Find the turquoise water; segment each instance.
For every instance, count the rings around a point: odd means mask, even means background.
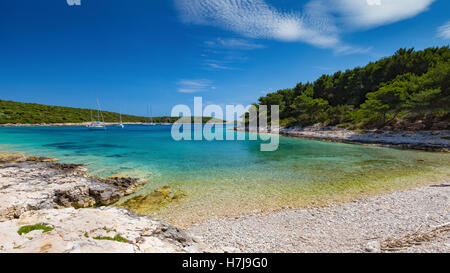
[[[175,223],[189,211],[202,218],[238,210],[248,211],[263,206],[273,206],[296,205],[307,196],[326,191],[345,191],[357,181],[368,184],[370,180],[384,179],[390,176],[400,177],[423,172],[438,172],[446,169],[450,162],[449,154],[424,152],[315,141],[281,137],[279,149],[275,152],[260,152],[260,141],[186,141],[176,142],[171,137],[170,126],[148,126],[130,125],[123,129],[111,127],[105,132],[88,131],[85,127],[34,127],[0,128],[0,149],[4,150],[25,152],[31,155],[51,156],[59,158],[64,162],[88,164],[88,168],[93,175],[107,176],[119,173],[134,176],[148,177],[151,181],[136,193],[146,195],[160,186],[167,185],[186,194],[185,197],[155,212],[147,212],[152,215],[164,215]]]

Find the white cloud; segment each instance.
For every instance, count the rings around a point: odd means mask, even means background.
[[[205,65],[207,69],[218,70],[233,70],[234,68],[224,65],[213,62],[205,62]]]
[[[333,33],[320,33],[320,29],[310,25],[311,21],[304,20],[299,13],[295,13],[281,12],[270,6],[263,0],[176,0],[176,5],[180,12],[182,20],[187,23],[217,26],[234,32],[249,38],[257,38],[274,39],[282,41],[302,41],[314,44],[320,46],[330,46],[337,43],[337,39]]]
[[[447,22],[447,23],[442,26],[438,28],[438,37],[445,39],[450,39],[450,21]]]
[[[216,48],[232,49],[241,50],[251,50],[265,48],[265,46],[261,44],[255,43],[251,41],[245,39],[229,38],[223,39],[225,38],[218,38],[214,41],[205,41],[204,44],[209,47]]]
[[[248,38],[267,39],[295,42],[303,42],[324,48],[333,48],[337,53],[354,52],[365,52],[366,49],[355,48],[344,43],[340,39],[341,33],[359,29],[367,29],[399,21],[413,17],[426,10],[436,0],[309,0],[302,10],[290,11],[281,11],[270,5],[264,0],[175,0],[182,19],[185,23],[214,26],[228,30]],[[223,41],[222,47],[239,45],[239,40]],[[213,46],[221,45],[221,41],[208,41],[206,45]],[[245,42],[239,46],[246,47]]]
[[[181,80],[177,83],[180,87],[178,88],[178,92],[183,93],[192,93],[205,92],[216,89],[217,88],[211,84],[213,83],[209,80],[203,79],[198,79],[196,80]]]
[[[354,46],[344,45],[339,45],[339,46],[335,48],[335,53],[343,55],[358,54],[364,54],[369,53],[372,49],[372,47],[363,48]]]
[[[369,28],[392,23],[413,17],[426,10],[436,0],[325,0],[329,3],[327,6],[332,7],[343,22],[352,28]],[[312,0],[316,2],[320,0]]]

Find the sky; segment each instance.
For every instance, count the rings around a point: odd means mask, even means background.
[[[147,115],[147,104],[151,105],[155,116],[169,115],[173,106],[180,104],[192,105],[194,96],[202,96],[204,104],[251,104],[267,93],[294,86],[300,82],[314,81],[321,75],[365,65],[370,62],[392,54],[400,48],[414,47],[418,50],[429,47],[449,45],[450,35],[450,1],[444,0],[154,0],[44,0],[39,1],[19,0],[10,1],[2,0],[0,4],[0,99],[85,108],[94,108],[98,96],[103,109],[138,115]]]

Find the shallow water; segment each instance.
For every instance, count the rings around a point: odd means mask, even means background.
[[[36,127],[0,128],[0,150],[19,151],[34,155],[58,157],[63,162],[88,164],[88,168],[93,175],[107,176],[119,173],[130,176],[148,177],[151,181],[132,196],[149,194],[160,186],[169,185],[175,191],[183,193],[183,197],[156,209],[145,211],[145,207],[138,212],[162,218],[181,225],[200,221],[211,217],[236,215],[262,210],[273,210],[288,206],[298,206],[354,197],[362,194],[399,187],[408,187],[410,182],[419,177],[430,179],[441,179],[449,176],[450,157],[449,153],[435,153],[306,140],[281,137],[279,149],[275,152],[260,152],[260,141],[186,141],[176,142],[171,137],[170,126],[149,126],[129,125],[123,129],[111,127],[105,132],[88,131],[85,127]]]

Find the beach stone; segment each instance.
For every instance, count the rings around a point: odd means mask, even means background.
[[[239,253],[241,252],[240,249],[233,247],[223,247],[223,252],[226,253]]]
[[[381,251],[381,246],[380,242],[376,241],[372,241],[366,244],[365,251],[371,253],[380,253]]]

